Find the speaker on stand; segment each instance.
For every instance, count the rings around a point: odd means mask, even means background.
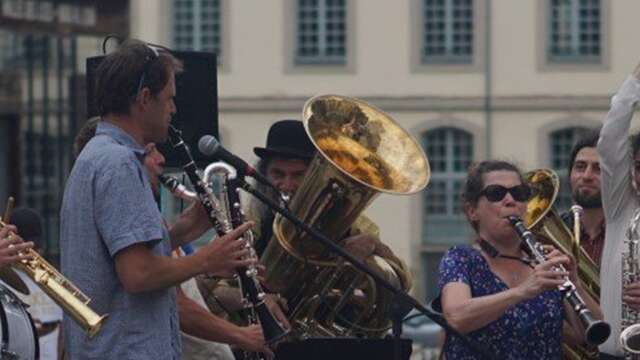
[[[173,55],[183,63],[184,71],[176,76],[176,96],[175,100],[177,112],[172,121],[172,125],[182,131],[182,137],[191,150],[194,159],[200,168],[209,162],[205,156],[199,152],[197,144],[199,139],[204,135],[212,135],[218,138],[218,107],[217,84],[217,59],[214,53],[187,51],[172,51]],[[96,69],[105,56],[88,57],[86,62],[87,74],[86,78],[87,90],[87,114],[89,118],[98,115],[94,97]],[[165,157],[167,168],[177,168],[182,166],[177,155],[168,144],[158,144],[160,150]]]

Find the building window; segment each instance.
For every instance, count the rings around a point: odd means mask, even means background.
[[[601,25],[601,0],[550,0],[551,4],[549,8],[550,14],[549,44],[548,53],[549,61],[560,63],[569,62],[600,63],[602,48]]]
[[[221,18],[221,0],[173,0],[173,47],[177,50],[189,50],[211,52],[217,54],[218,62],[220,62],[222,48],[221,31],[222,33]]]
[[[469,167],[473,157],[473,138],[468,132],[454,128],[440,128],[426,133],[423,139],[425,151],[428,155],[432,173],[428,191],[425,192],[425,202],[424,213],[426,217],[443,217],[460,216],[462,212],[459,195]]]
[[[422,63],[428,64],[457,63],[471,63],[473,54],[473,0],[424,0],[422,12]]]
[[[297,9],[296,49],[295,58],[297,64],[346,64],[346,0],[297,0]]]
[[[57,50],[55,38],[49,35],[41,35],[23,34],[0,30],[0,71],[5,70],[26,69],[30,67],[39,69],[46,66],[52,68],[57,68],[59,61],[64,69],[71,69],[72,61],[70,52],[63,52],[61,55]]]
[[[550,151],[551,157],[550,161],[552,169],[557,173],[560,179],[560,190],[554,206],[559,213],[563,212],[570,208],[572,204],[572,199],[568,175],[568,168],[572,149],[575,143],[585,134],[590,130],[585,127],[571,127],[554,131],[550,135]]]
[[[65,134],[60,135],[49,129],[48,133],[31,131],[27,130],[24,134],[24,141],[25,145],[23,150],[22,161],[24,165],[23,172],[23,197],[26,206],[33,208],[42,216],[43,224],[43,250],[47,257],[53,257],[55,262],[59,249],[58,239],[59,231],[59,209],[65,184],[60,179],[67,175],[70,169],[69,152],[69,137]],[[35,118],[36,123],[44,123],[48,121],[41,116]]]
[[[422,257],[423,267],[425,271],[426,289],[428,298],[435,296],[438,275],[437,270],[440,259],[446,249],[452,245],[468,242],[470,230],[461,205],[460,194],[465,182],[468,169],[473,159],[473,136],[464,130],[448,127],[444,127],[428,131],[422,138],[424,148],[429,158],[432,173],[429,184],[423,195],[423,206]]]

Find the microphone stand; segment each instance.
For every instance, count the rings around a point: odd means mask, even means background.
[[[333,252],[350,263],[356,268],[373,278],[376,283],[391,292],[394,296],[394,303],[392,312],[394,340],[394,352],[396,360],[400,360],[400,340],[402,320],[407,313],[413,308],[417,310],[451,333],[461,338],[463,342],[477,354],[479,354],[485,359],[495,359],[495,354],[491,355],[486,348],[474,340],[460,333],[449,325],[445,320],[427,309],[415,299],[404,292],[398,289],[367,266],[317,230],[309,226],[288,210],[255,189],[248,183],[244,179],[244,174],[239,174],[240,183],[240,188],[249,193],[293,223],[299,228],[302,229]]]

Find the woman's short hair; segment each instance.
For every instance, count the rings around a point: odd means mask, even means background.
[[[506,161],[498,160],[487,160],[472,165],[469,169],[468,174],[461,196],[463,205],[463,209],[469,206],[475,207],[485,187],[484,179],[484,175],[496,171],[510,171],[516,173],[523,184],[525,182],[521,171],[516,165]],[[470,221],[473,228],[477,230],[477,224]]]

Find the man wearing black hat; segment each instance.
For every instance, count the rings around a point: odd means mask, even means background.
[[[267,137],[266,147],[255,147],[254,152],[260,159],[257,166],[260,173],[265,174],[267,179],[285,196],[292,197],[300,186],[310,163],[316,152],[315,148],[308,136],[301,121],[295,120],[280,120],[270,127]],[[352,236],[346,239],[344,244],[347,251],[358,258],[363,259],[377,252],[392,255],[392,251],[377,238],[378,227],[361,217],[361,221],[367,222],[367,228],[374,228],[370,232]],[[255,246],[258,256],[262,254],[272,236],[272,226],[275,214],[259,201],[254,201],[249,211],[251,220],[257,222],[253,232],[259,233]],[[271,189],[258,185],[258,190],[275,195]]]
[[[260,159],[257,165],[258,171],[266,176],[269,181],[284,195],[291,197],[300,186],[310,162],[317,151],[305,132],[302,122],[295,120],[281,120],[271,126],[268,133],[266,147],[255,147],[254,152]],[[256,251],[260,257],[272,235],[272,225],[275,215],[273,211],[264,204],[254,199],[251,204],[249,212],[250,216],[256,223],[254,230],[257,239],[255,245]],[[275,200],[280,197],[270,188],[258,183],[258,190],[272,196]]]

